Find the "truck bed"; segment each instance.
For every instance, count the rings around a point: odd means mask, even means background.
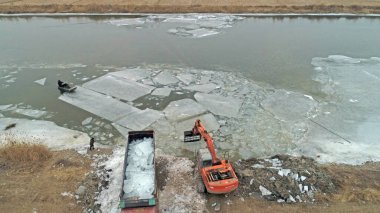
[[[154,139],[154,132],[150,130],[148,131],[133,131],[129,132],[127,144],[126,143],[125,156],[123,170],[123,181],[121,190],[120,195],[120,201],[119,206],[122,210],[122,212],[157,212],[157,193],[155,168],[154,151],[155,146]],[[128,175],[127,167],[130,166],[130,162],[128,162],[128,156],[131,155],[131,151],[130,147],[137,146],[133,143],[138,143],[138,140],[142,140],[145,139],[149,138],[153,139],[153,150],[152,152],[153,158],[148,160],[146,159],[141,159],[141,163],[147,162],[153,159],[153,167],[152,171],[148,171],[150,176],[153,171],[153,178],[154,178],[153,182],[148,183],[153,184],[148,187],[153,187],[153,191],[152,195],[148,197],[130,196],[130,194],[124,192],[125,184],[132,182],[135,184],[144,184],[138,182],[142,180],[126,180],[127,176],[126,175],[126,170]],[[136,171],[131,171],[131,173],[141,173],[142,176],[144,176],[144,173],[140,171],[134,172]],[[132,156],[129,157],[133,159]],[[128,188],[128,185],[125,186]],[[131,176],[128,177],[131,178]]]

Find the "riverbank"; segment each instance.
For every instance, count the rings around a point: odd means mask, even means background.
[[[355,0],[337,0],[333,1],[325,0],[255,0],[227,1],[229,0],[215,1],[187,0],[148,0],[144,1],[134,0],[125,1],[119,0],[80,0],[76,1],[64,0],[60,1],[28,0],[0,0],[0,13],[14,14],[15,13],[298,13],[302,14],[307,13],[343,13],[366,14],[373,14],[380,13],[380,0],[365,0],[361,1]]]

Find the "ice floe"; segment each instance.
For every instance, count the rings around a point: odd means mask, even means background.
[[[224,97],[219,95],[209,94],[200,93],[196,93],[194,96],[197,101],[202,105],[209,110],[214,114],[219,115],[230,117],[237,117],[239,112],[239,110],[243,102],[239,99],[234,98],[230,97]]]
[[[46,81],[46,78],[44,78],[34,81],[36,83],[40,85],[44,86]]]
[[[158,74],[158,75],[154,77],[153,81],[159,84],[166,85],[173,84],[178,82],[178,79],[170,73],[166,71],[164,71]]]
[[[183,100],[174,101],[169,104],[163,111],[168,119],[172,121],[177,121],[184,120],[188,119],[197,115],[203,114],[207,111],[203,106],[191,99],[181,99]]]
[[[314,79],[321,84],[321,89],[327,96],[325,101],[321,106],[321,111],[328,112],[320,115],[313,120],[313,124],[309,128],[309,134],[306,141],[300,145],[301,152],[314,157],[319,156],[317,159],[322,162],[338,162],[356,164],[369,160],[379,161],[380,157],[378,138],[380,138],[380,134],[378,130],[380,127],[380,95],[377,90],[380,82],[378,77],[380,76],[380,61],[373,58],[366,59],[360,58],[352,58],[347,56],[333,55],[326,58],[313,58],[312,65],[320,69],[315,69],[315,74]]]
[[[9,141],[16,141],[30,143],[40,143],[45,145],[52,149],[57,150],[72,148],[82,148],[88,146],[90,138],[85,133],[73,130],[68,129],[58,126],[54,123],[49,121],[35,120],[20,119],[6,118],[0,118],[0,143],[5,143]],[[4,130],[7,126],[15,123],[15,127],[11,128],[7,130]]]
[[[142,130],[149,126],[154,122],[164,116],[163,113],[155,110],[150,109],[146,109],[133,112],[114,122],[116,123],[133,130]]]
[[[140,67],[136,68],[132,68],[120,71],[110,73],[111,75],[124,78],[131,80],[136,81],[149,77],[151,73],[145,69],[139,68]]]
[[[154,87],[138,83],[134,81],[129,80],[111,75],[106,75],[88,82],[83,85],[83,87],[89,89],[105,94],[128,101],[132,101],[140,97],[150,93]]]

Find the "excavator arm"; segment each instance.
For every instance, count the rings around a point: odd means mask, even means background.
[[[221,163],[219,162],[221,161],[217,158],[213,140],[203,125],[202,125],[200,120],[198,118],[195,122],[195,124],[191,132],[185,132],[185,139],[184,137],[185,142],[187,142],[196,141],[201,139],[201,137],[203,137],[207,145],[207,147],[211,155],[212,159],[212,163],[213,165]]]

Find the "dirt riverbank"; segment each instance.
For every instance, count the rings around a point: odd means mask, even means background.
[[[234,166],[240,177],[240,186],[237,190],[227,195],[198,194],[194,186],[196,180],[192,177],[194,165],[189,159],[170,156],[160,154],[157,159],[158,188],[160,196],[160,212],[174,212],[179,209],[184,210],[193,210],[197,212],[214,212],[216,206],[220,207],[220,212],[303,212],[307,211],[318,212],[376,212],[380,206],[380,186],[378,180],[380,173],[380,163],[372,163],[356,166],[338,164],[321,165],[309,158],[298,158],[287,156],[276,156],[269,159],[254,159],[234,162]],[[84,209],[98,211],[100,206],[96,202],[96,197],[102,185],[107,188],[108,183],[95,174],[102,174],[101,170],[95,171],[92,165],[97,162],[106,160],[112,151],[108,149],[101,149],[82,156],[73,150],[55,151],[49,159],[37,163],[31,162],[15,163],[0,157],[0,212],[68,212],[83,212]],[[309,187],[309,193],[313,188],[313,194],[298,191],[298,185],[293,186],[293,183],[302,184]],[[264,186],[273,194],[263,196],[259,186]],[[288,198],[290,194],[294,196],[295,202]],[[298,179],[294,177],[298,173]]]
[[[195,0],[125,0],[51,0],[0,0],[0,13],[97,13],[207,13],[300,13],[344,13],[367,14],[380,13],[380,0],[336,0],[332,1],[328,0],[235,0],[211,0],[207,1]]]

